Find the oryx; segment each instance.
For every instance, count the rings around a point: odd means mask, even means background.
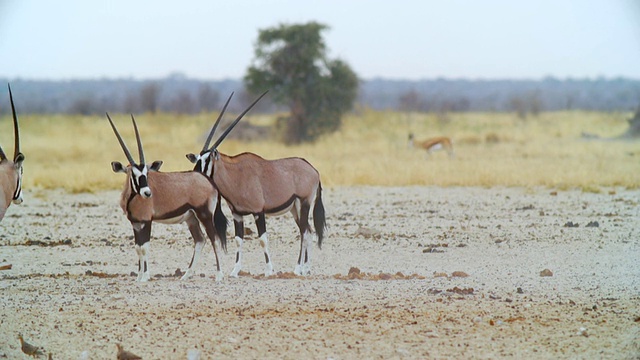
[[[237,277],[242,267],[242,250],[244,231],[243,216],[248,215],[254,216],[266,263],[265,276],[273,274],[273,266],[269,252],[265,215],[279,215],[291,211],[300,231],[301,242],[299,256],[294,271],[296,275],[308,275],[310,271],[311,227],[309,223],[310,208],[313,204],[313,218],[318,247],[321,248],[326,223],[321,194],[322,189],[318,171],[305,159],[295,157],[272,160],[267,160],[255,154],[246,152],[233,156],[228,156],[219,152],[217,148],[227,135],[240,120],[266,93],[265,92],[241,114],[235,120],[223,133],[210,148],[209,145],[215,131],[233,94],[228,99],[210,132],[200,153],[185,155],[195,166],[194,170],[201,172],[212,178],[218,190],[229,206],[234,218],[235,232],[235,240],[237,245],[236,260],[231,276]]]
[[[0,146],[0,184],[2,192],[0,195],[0,222],[3,218],[7,209],[11,203],[19,204],[23,202],[22,193],[22,181],[24,156],[20,151],[20,145],[19,126],[10,85],[8,85],[11,106],[13,119],[14,135],[14,151],[13,160],[9,160]]]
[[[218,192],[212,181],[202,174],[195,171],[159,173],[163,161],[155,161],[150,164],[146,164],[138,128],[133,115],[131,116],[136,137],[140,161],[136,163],[108,114],[106,115],[129,163],[126,167],[116,161],[111,163],[113,171],[125,173],[127,176],[121,196],[120,205],[133,227],[137,253],[139,260],[137,281],[149,281],[148,256],[152,221],[169,224],[187,223],[194,241],[194,252],[188,269],[182,277],[183,281],[191,275],[205,242],[199,223],[203,225],[213,247],[217,269],[216,280],[221,282],[222,276],[216,248],[215,237],[219,239],[222,247],[226,252],[226,236],[227,220],[220,210]]]

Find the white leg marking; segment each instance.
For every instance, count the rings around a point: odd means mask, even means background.
[[[266,263],[265,276],[269,276],[273,275],[273,265],[271,260],[271,256],[269,252],[268,244],[269,244],[267,233],[265,232],[260,238],[260,243],[263,249],[265,256]]]
[[[236,261],[233,269],[230,275],[230,276],[234,277],[238,277],[239,272],[241,271],[242,265],[242,251],[243,239],[241,238],[236,236],[235,239],[237,247],[236,256]]]
[[[144,266],[142,253],[142,249],[140,246],[136,245],[136,252],[138,256],[138,267],[139,265],[138,274],[136,280],[136,282],[140,282],[142,279]]]
[[[205,244],[205,241],[203,241],[195,243],[194,248],[194,252],[192,260],[190,266],[185,273],[181,278],[181,280],[186,280],[190,277],[192,276],[194,270],[193,269],[196,265],[201,254],[201,252]]]
[[[149,247],[150,243],[146,241],[146,243],[138,247],[140,251],[139,254],[139,258],[141,261],[141,265],[142,269],[141,270],[142,276],[138,275],[139,280],[138,281],[142,282],[146,282],[150,280],[149,264],[148,259],[149,251]]]
[[[303,246],[304,250],[302,262],[303,262],[301,270],[302,275],[306,276],[310,275],[311,271],[311,258],[312,242],[313,236],[309,231],[305,231],[303,238]]]

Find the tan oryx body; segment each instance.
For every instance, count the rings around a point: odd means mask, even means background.
[[[0,146],[0,185],[1,189],[0,198],[0,221],[2,220],[7,210],[11,203],[19,204],[23,202],[22,193],[22,179],[23,169],[22,165],[25,158],[20,151],[20,147],[19,126],[10,85],[9,88],[9,93],[13,119],[14,133],[14,153],[13,160],[9,160]]]
[[[229,126],[212,147],[207,147],[226,108],[226,104],[199,155],[188,154],[187,159],[196,164],[194,170],[201,172],[212,178],[218,190],[229,206],[234,217],[235,233],[235,240],[237,244],[236,261],[231,276],[237,276],[242,267],[242,249],[244,233],[243,216],[254,215],[261,244],[265,255],[266,267],[265,275],[272,275],[273,267],[268,247],[265,216],[283,214],[290,211],[299,227],[301,239],[300,252],[294,272],[299,275],[306,275],[310,273],[310,258],[312,229],[309,220],[312,205],[315,232],[318,240],[318,246],[321,247],[326,223],[321,194],[321,186],[319,172],[303,158],[288,158],[273,160],[267,160],[253,153],[244,153],[234,156],[228,156],[218,152],[217,147],[233,127],[255,103],[255,102]]]
[[[202,224],[212,244],[216,259],[217,271],[216,280],[220,281],[222,277],[216,249],[215,238],[219,238],[223,249],[226,249],[226,232],[227,222],[219,207],[219,194],[212,181],[201,173],[191,171],[163,173],[158,171],[163,162],[157,160],[150,165],[145,163],[140,139],[136,123],[132,116],[140,157],[140,163],[134,161],[111,120],[107,114],[110,123],[129,161],[129,165],[125,166],[118,162],[112,162],[113,172],[121,172],[127,175],[120,201],[121,206],[133,228],[137,252],[139,259],[139,271],[137,281],[146,281],[150,278],[148,266],[148,253],[152,222],[171,224],[186,222],[195,242],[194,251],[190,265],[182,279],[186,279],[191,275],[205,242],[200,226]]]
[[[453,146],[450,138],[444,136],[431,138],[423,141],[416,141],[413,134],[411,132],[408,137],[409,141],[409,146],[424,149],[429,156],[432,152],[440,150],[445,150],[449,156],[449,157],[453,158],[454,156]]]

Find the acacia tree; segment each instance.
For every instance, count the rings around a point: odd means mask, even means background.
[[[291,112],[286,119],[286,128],[285,141],[291,144],[314,140],[321,134],[333,131],[339,128],[343,114],[351,109],[356,98],[358,85],[358,77],[344,61],[327,59],[326,48],[320,32],[329,27],[312,21],[306,24],[282,25],[276,27],[260,30],[255,49],[255,57],[244,78],[245,85],[250,93],[259,93],[268,89],[274,102],[288,106]]]

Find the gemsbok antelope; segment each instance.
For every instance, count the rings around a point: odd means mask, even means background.
[[[436,137],[425,140],[424,141],[416,142],[414,135],[411,132],[408,137],[409,147],[416,147],[425,150],[428,157],[432,152],[444,149],[447,153],[450,158],[455,157],[454,153],[452,141],[447,137]]]
[[[321,195],[322,188],[318,171],[307,161],[301,158],[286,158],[274,160],[266,160],[255,154],[246,152],[232,157],[221,153],[216,149],[224,139],[245,114],[267,93],[265,92],[230,124],[213,146],[209,147],[210,142],[233,94],[228,99],[210,132],[200,153],[185,155],[195,166],[194,170],[201,172],[212,178],[220,193],[227,203],[233,215],[235,230],[235,239],[237,246],[235,264],[230,276],[237,277],[242,268],[242,249],[244,234],[243,216],[253,215],[255,220],[261,245],[264,253],[266,265],[265,276],[273,275],[273,265],[269,251],[265,215],[274,216],[291,212],[299,229],[301,239],[300,252],[294,271],[295,275],[306,275],[310,274],[311,227],[309,223],[310,208],[313,204],[313,218],[318,247],[321,248],[324,232],[326,226],[325,213]]]
[[[111,119],[107,113],[109,122],[129,162],[127,166],[115,161],[111,163],[112,169],[115,173],[124,172],[127,176],[121,196],[120,205],[132,225],[138,257],[138,276],[136,281],[146,281],[150,279],[148,264],[149,246],[152,222],[175,224],[186,222],[194,241],[194,251],[189,267],[181,279],[184,280],[191,276],[206,241],[198,224],[203,225],[213,247],[217,268],[216,281],[221,281],[223,276],[217,253],[215,239],[219,239],[222,247],[226,252],[226,236],[227,220],[222,213],[219,206],[219,194],[212,181],[202,174],[194,171],[164,173],[159,171],[163,161],[155,161],[150,165],[146,163],[138,128],[133,115],[132,120],[137,142],[140,161],[136,163]]]
[[[13,160],[9,160],[0,146],[0,185],[2,188],[2,193],[0,197],[0,221],[2,220],[7,210],[11,203],[20,204],[23,202],[22,193],[22,181],[24,156],[20,151],[20,145],[19,126],[10,85],[8,85],[11,106],[13,119],[14,135],[14,153]]]

